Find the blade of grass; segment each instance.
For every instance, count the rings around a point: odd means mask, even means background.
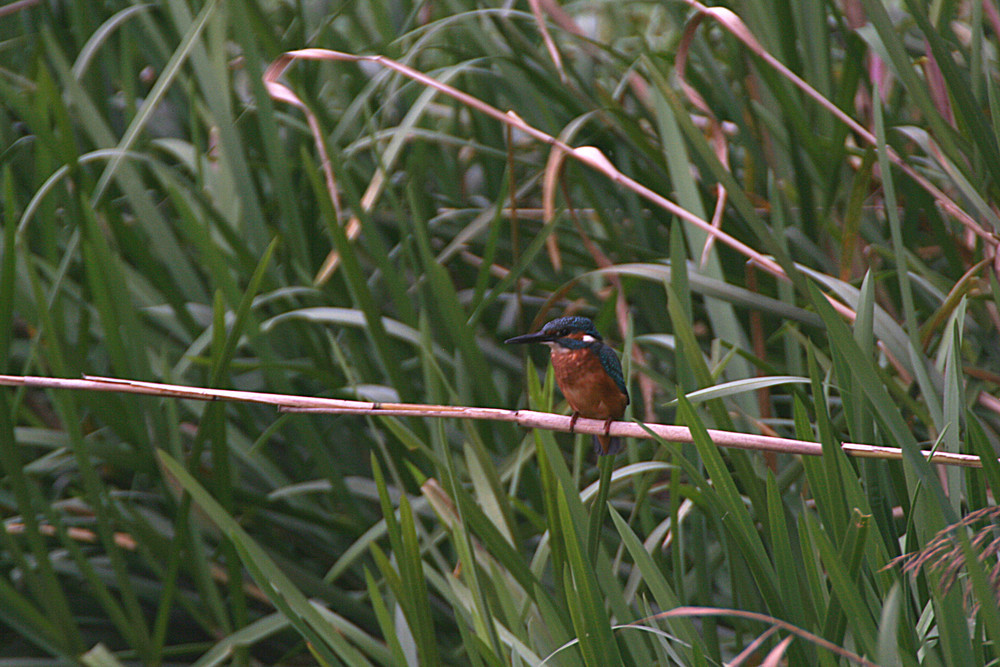
[[[566,493],[560,493],[557,498],[561,522],[567,529],[564,533],[568,567],[565,572],[564,590],[567,596],[568,605],[587,665],[606,666],[622,664],[623,659],[611,630],[611,626],[605,612],[593,565],[586,561],[580,534],[576,530],[577,523],[571,516]]]

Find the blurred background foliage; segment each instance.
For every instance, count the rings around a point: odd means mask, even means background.
[[[877,146],[852,131],[712,17],[683,35],[696,11],[690,3],[512,3],[280,0],[164,0],[160,3],[27,1],[0,6],[0,351],[5,373],[67,377],[93,375],[307,395],[566,411],[540,352],[506,349],[500,342],[565,312],[588,315],[622,353],[633,397],[630,418],[692,426],[695,445],[639,440],[598,472],[587,437],[524,432],[511,425],[374,417],[277,414],[272,408],[109,394],[11,389],[0,390],[0,664],[42,664],[704,665],[783,658],[790,664],[850,664],[856,654],[880,664],[986,665],[1000,658],[994,532],[1000,434],[997,249],[1000,105],[995,1],[735,0],[729,4],[766,51],[877,137]],[[719,183],[728,188],[720,228],[755,250],[776,257],[792,280],[777,279],[722,242],[705,249],[705,234],[590,169],[569,161],[557,175],[555,216],[542,212],[549,147],[374,63],[295,63],[284,79],[316,114],[336,178],[341,211],[334,210],[303,112],[267,96],[260,76],[281,52],[309,47],[391,57],[577,146],[596,146],[623,173],[706,220],[716,211]],[[717,450],[703,426],[818,440],[827,452],[821,459]],[[904,461],[848,460],[836,447],[841,440],[901,447]],[[691,406],[686,392],[757,377],[790,376],[786,384],[724,392]],[[931,468],[919,448],[984,455],[985,469]],[[946,204],[889,162],[887,146],[951,200]],[[716,617],[658,613],[684,606],[735,610]],[[361,224],[356,239],[344,230],[352,214]],[[891,560],[911,552],[908,574]],[[828,296],[853,313],[835,314]]]

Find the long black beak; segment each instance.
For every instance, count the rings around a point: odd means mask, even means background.
[[[553,340],[553,336],[540,332],[535,333],[530,333],[510,338],[505,341],[506,344],[517,344],[540,343],[549,342]]]

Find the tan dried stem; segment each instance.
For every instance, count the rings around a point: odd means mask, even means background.
[[[654,205],[700,228],[753,261],[773,275],[785,277],[782,268],[773,260],[724,232],[670,200],[622,173],[608,160],[598,148],[591,146],[574,147],[528,124],[513,111],[504,112],[471,95],[439,81],[407,65],[379,55],[358,55],[323,49],[305,49],[284,53],[270,66],[264,76],[265,85],[271,96],[302,108],[302,101],[277,80],[294,60],[342,61],[355,63],[368,62],[383,66],[452,98],[469,107],[516,129],[539,141],[564,152],[570,157],[603,174],[613,182],[635,193]],[[327,187],[331,189],[331,199],[337,196],[329,162],[325,159],[328,171]],[[310,123],[318,148],[324,144],[316,123]]]
[[[42,0],[16,0],[16,1],[0,6],[0,17],[5,17],[12,14],[29,9],[31,7],[38,4]]]
[[[216,389],[93,376],[77,379],[32,376],[0,375],[0,386],[112,392],[207,401],[220,400],[270,405],[287,412],[464,419],[516,423],[524,427],[564,432],[571,432],[572,417],[557,414],[525,410],[402,403],[384,403],[233,390]],[[823,456],[822,445],[814,442],[709,429],[707,433],[715,444],[720,447],[814,456]],[[609,433],[613,436],[663,440],[669,442],[690,443],[694,440],[688,427],[661,424],[618,421],[611,424]],[[841,448],[848,456],[889,460],[903,460],[902,450],[898,448],[856,443],[842,443]],[[982,467],[979,457],[966,454],[922,450],[922,454],[930,463],[975,468]],[[572,432],[599,435],[607,433],[604,420],[578,418]]]
[[[785,620],[762,613],[736,609],[701,607],[685,606],[658,613],[651,617],[630,623],[622,627],[646,625],[650,619],[688,618],[695,617],[728,616],[769,624],[833,653],[865,667],[877,667],[876,663],[872,662],[817,635],[792,624]]]
[[[541,7],[540,0],[529,0],[529,4],[539,32],[542,36],[546,49],[555,67],[559,74],[561,82],[565,84],[567,80],[560,53],[548,29],[546,18]]]
[[[685,74],[690,47],[703,15],[698,13],[688,22],[678,46],[675,62],[675,71],[679,85],[694,107],[703,113],[705,118],[705,128],[709,134],[716,157],[725,169],[729,170],[729,159],[728,142],[722,127],[711,108],[697,90],[687,82]],[[727,191],[721,182],[716,184],[716,203],[711,221],[712,228],[720,229],[727,198]],[[709,235],[704,244],[699,264],[704,267],[707,262],[715,242],[715,235]]]
[[[341,217],[341,206],[335,178],[332,167],[320,129],[318,119],[308,106],[287,86],[279,81],[286,68],[297,58],[292,53],[286,53],[270,64],[263,76],[263,82],[265,89],[274,100],[290,104],[301,110],[304,114],[313,137],[317,152],[321,159],[321,168],[324,174],[325,182],[334,210],[339,222]]]
[[[574,147],[528,124],[513,111],[504,112],[470,95],[406,65],[379,55],[358,55],[323,49],[304,49],[285,53],[270,65],[264,76],[265,87],[274,98],[295,105],[306,113],[323,165],[327,188],[339,214],[339,202],[332,170],[315,116],[289,88],[277,80],[292,62],[299,59],[324,61],[369,62],[385,67],[452,98],[463,104],[551,146],[554,153],[547,168],[546,181],[555,177],[565,157],[571,157],[604,175],[613,182],[633,192],[656,206],[701,229],[709,235],[747,257],[751,262],[776,277],[787,279],[783,269],[772,259],[731,236],[716,226],[622,173],[610,162],[598,148],[591,146]],[[767,52],[734,12],[721,7],[708,8],[693,0],[684,0],[702,15],[714,18],[758,55],[867,141],[876,145],[875,136],[826,99]],[[888,155],[902,170],[923,185],[944,208],[983,238],[994,239],[942,192],[903,161],[891,148],[887,148]],[[379,171],[362,200],[362,208],[371,206],[383,183]],[[831,305],[843,316],[853,320],[854,313],[848,306],[827,295]],[[331,258],[317,278],[318,282],[328,277],[336,265],[336,254],[331,252]],[[348,223],[347,236],[352,240],[360,231],[360,223],[355,215]],[[551,213],[552,202],[547,200],[546,212]],[[717,205],[716,214],[722,210]]]
[[[787,280],[783,269],[772,259],[726,233],[679,205],[619,171],[598,148],[591,146],[574,147],[530,125],[512,111],[503,112],[471,95],[433,78],[404,64],[379,55],[358,55],[323,49],[304,49],[285,53],[269,66],[264,76],[265,87],[273,97],[304,109],[304,103],[278,80],[290,63],[298,59],[309,60],[353,62],[371,62],[392,70],[524,133],[603,174],[613,182],[633,192],[654,205],[705,231],[708,235],[729,246],[772,275]],[[311,112],[305,111],[313,120],[309,124],[323,161],[327,184],[332,201],[337,201],[335,181],[319,128]],[[383,181],[376,176],[362,200],[362,207],[370,206]],[[348,224],[347,234],[349,239],[355,238],[361,229],[356,216],[352,216]],[[846,317],[853,317],[851,309],[827,295],[832,307]],[[328,276],[336,265],[336,253],[331,253],[332,259],[317,278],[317,282]]]

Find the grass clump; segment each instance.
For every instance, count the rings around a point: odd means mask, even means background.
[[[998,167],[995,17],[982,3],[779,3],[739,2],[724,10],[694,3],[484,8],[472,3],[303,3],[169,0],[160,4],[31,2],[9,5],[0,27],[0,345],[5,373],[62,377],[99,376],[377,401],[565,410],[541,355],[526,360],[500,342],[565,312],[585,314],[622,350],[635,420],[687,424],[695,442],[633,441],[625,456],[593,462],[588,438],[522,431],[509,423],[447,422],[406,417],[279,414],[268,406],[24,388],[0,391],[0,660],[45,663],[241,663],[564,665],[710,664],[784,658],[791,664],[993,664],[997,659],[996,552],[988,538],[998,482],[996,202]],[[823,458],[718,450],[705,427],[795,437],[823,443]],[[393,60],[294,62],[280,79],[301,103],[271,98],[262,74],[283,53],[308,47]],[[849,460],[837,446],[843,440],[901,448],[903,461]],[[920,449],[981,455],[983,469],[931,468]],[[941,547],[949,535],[948,568],[925,567]],[[724,388],[694,403],[685,396],[716,385]],[[713,223],[727,235],[708,243]],[[475,100],[448,96],[445,83]]]

